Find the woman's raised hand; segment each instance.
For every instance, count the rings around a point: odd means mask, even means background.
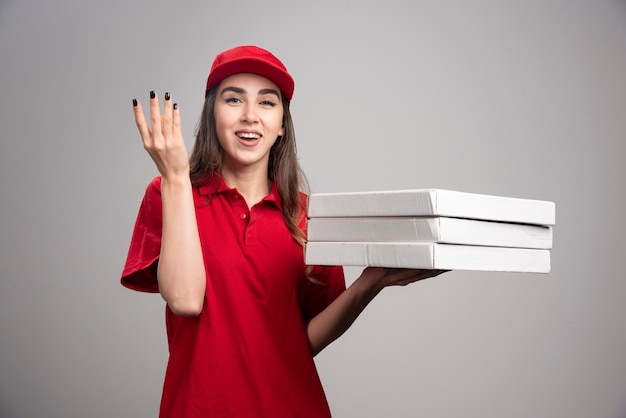
[[[150,127],[146,122],[141,104],[134,98],[133,103],[135,120],[143,142],[144,147],[155,163],[161,175],[165,178],[174,178],[178,176],[189,176],[189,158],[183,138],[180,120],[180,111],[176,103],[172,104],[172,99],[169,93],[165,94],[163,114],[161,116],[159,101],[155,93],[151,90],[149,103],[150,119]]]

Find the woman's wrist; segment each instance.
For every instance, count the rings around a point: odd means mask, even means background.
[[[379,268],[366,268],[350,287],[355,289],[352,291],[358,292],[360,296],[367,300],[371,300],[379,294],[385,287],[382,283],[381,276],[382,278],[382,271],[378,272]]]
[[[167,186],[178,187],[185,187],[190,186],[191,182],[188,171],[187,173],[167,175],[168,176],[162,175],[162,188]]]

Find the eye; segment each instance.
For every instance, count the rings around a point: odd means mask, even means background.
[[[227,97],[224,99],[226,103],[241,103],[241,99],[240,99],[237,97]]]
[[[277,103],[273,101],[268,99],[269,100],[264,100],[259,103],[263,106],[272,107],[273,107],[277,105]]]

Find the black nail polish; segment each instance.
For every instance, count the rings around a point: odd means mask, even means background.
[[[150,98],[153,99],[156,97],[155,93],[154,91],[150,91]]]
[[[171,93],[167,92],[165,94],[165,100],[170,100],[170,94]]]
[[[178,104],[176,103],[174,103],[173,108],[174,110],[178,109]]]
[[[138,104],[137,99],[133,99],[132,102],[134,107],[136,107]]]

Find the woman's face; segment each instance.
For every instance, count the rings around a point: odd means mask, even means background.
[[[233,171],[253,169],[257,168],[267,172],[270,150],[278,136],[284,135],[283,122],[283,109],[280,90],[277,85],[265,77],[248,73],[241,73],[226,78],[218,85],[214,110],[216,129],[219,142],[224,151],[222,168]]]

